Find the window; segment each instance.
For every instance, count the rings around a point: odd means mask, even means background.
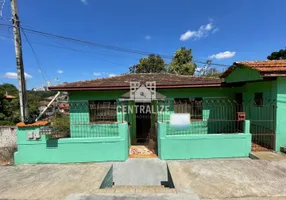
[[[255,93],[254,96],[254,100],[255,106],[262,106],[263,104],[263,93]]]
[[[177,98],[175,99],[174,100],[174,109],[175,113],[190,113],[191,117],[191,119],[202,119],[202,98]]]
[[[117,121],[117,116],[116,101],[114,100],[110,100],[108,101],[89,101],[89,106],[90,122],[98,123],[103,122],[113,122]]]

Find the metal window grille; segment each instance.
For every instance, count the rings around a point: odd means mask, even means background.
[[[105,122],[103,123],[109,122],[113,122],[117,121],[117,109],[116,102],[115,100],[112,100],[108,101],[89,101],[89,105],[90,121],[92,123],[96,123]]]
[[[174,112],[177,113],[190,113],[191,117],[191,119],[202,120],[202,98],[177,98],[175,99],[174,100]]]

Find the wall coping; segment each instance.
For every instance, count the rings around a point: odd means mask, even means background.
[[[20,122],[15,125],[18,127],[30,127],[45,126],[47,125],[51,122],[49,121],[38,121],[36,122],[35,122],[31,124],[25,124],[24,122]]]

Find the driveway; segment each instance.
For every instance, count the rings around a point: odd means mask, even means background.
[[[0,167],[0,199],[63,199],[67,196],[73,193],[93,193],[93,191],[99,188],[104,177],[108,171],[111,165],[109,164],[98,163],[94,164],[64,164],[60,165],[58,164],[32,165],[4,166]]]
[[[168,161],[168,165],[176,188],[180,188],[182,190],[191,190],[195,193],[198,194],[201,199],[213,199],[236,200],[240,199],[247,200],[263,200],[261,199],[270,200],[279,200],[286,199],[286,160],[276,161],[269,161],[245,159],[235,159],[231,160],[225,159],[223,160],[203,160],[181,161]]]
[[[268,161],[244,159],[217,159],[213,160],[172,161],[167,161],[172,177],[173,181],[178,192],[193,192],[199,195],[202,200],[241,200],[281,200],[286,199],[286,160],[280,161]],[[107,164],[103,163],[96,163],[92,164],[65,164],[27,165],[0,167],[0,199],[63,199],[72,194],[93,194],[97,193],[103,179],[110,167],[111,163]],[[87,199],[99,199],[97,197]],[[129,170],[139,170],[133,168]]]

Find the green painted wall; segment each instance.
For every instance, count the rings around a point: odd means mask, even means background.
[[[228,83],[240,82],[255,81],[264,79],[260,76],[260,73],[256,70],[254,70],[248,67],[237,67],[225,78],[225,82]]]
[[[246,114],[246,119],[250,120],[251,125],[250,128],[250,132],[253,134],[268,134],[275,133],[276,125],[277,121],[276,118],[277,108],[276,110],[277,100],[277,81],[273,80],[274,81],[263,81],[247,83],[243,86],[235,88],[235,91],[239,93],[239,92],[243,94],[243,110]],[[261,141],[263,140],[264,143],[271,146],[267,146],[274,148],[275,137],[270,135],[261,137],[257,136],[253,136],[253,138],[257,137]],[[254,102],[255,93],[263,93],[263,106],[256,106]]]
[[[71,124],[70,127],[71,133],[71,137],[77,138],[81,136],[84,131],[84,137],[89,136],[87,135],[93,136],[101,131],[103,137],[106,132],[109,135],[113,135],[117,133],[110,125],[106,125],[90,124],[89,121],[88,100],[117,100],[119,97],[127,92],[126,90],[115,90],[113,91],[74,91],[70,92],[69,97],[70,101],[81,105],[81,107],[71,109],[70,120]],[[168,99],[179,98],[204,97],[204,101],[206,99],[227,99],[233,96],[231,89],[227,88],[188,88],[184,89],[159,89],[158,92],[166,96]],[[131,144],[135,143],[136,139],[136,123],[135,106],[132,114],[122,114],[120,109],[118,109],[117,114],[117,121],[122,123],[122,117],[129,123],[130,127],[130,140]],[[158,112],[157,116],[158,120],[162,121],[162,119],[169,120],[171,113],[174,113],[174,109],[171,101],[169,112],[163,112],[165,113]],[[214,116],[217,111],[217,107],[210,108],[206,108],[203,112],[203,117],[206,122],[210,115]],[[223,127],[223,125],[219,126],[213,126],[210,123],[210,128],[206,127],[202,127],[202,131],[210,133],[211,132],[217,132],[220,130],[214,130],[214,127]],[[127,106],[128,105],[135,105],[134,101],[125,102],[121,102],[117,101],[118,105],[122,104]],[[154,127],[155,115],[151,115],[152,124]],[[155,101],[151,104],[156,105]],[[211,114],[207,113],[211,110]]]
[[[276,135],[276,151],[280,151],[281,146],[286,146],[286,77],[279,77],[277,80],[277,110]]]
[[[40,163],[64,163],[85,162],[89,162],[118,161],[125,161],[128,157],[128,127],[127,123],[118,124],[118,136],[103,137],[91,138],[74,138],[52,139],[48,139],[48,136],[42,135],[40,140],[27,140],[26,132],[31,131],[38,132],[40,127],[20,128],[17,129],[17,137],[18,151],[14,155],[15,160],[15,164]]]
[[[161,159],[184,159],[207,158],[220,158],[243,157],[248,157],[251,150],[251,135],[249,132],[249,121],[245,121],[244,128],[245,133],[241,134],[200,134],[178,135],[167,135],[167,123],[163,122],[158,122],[158,154]]]

